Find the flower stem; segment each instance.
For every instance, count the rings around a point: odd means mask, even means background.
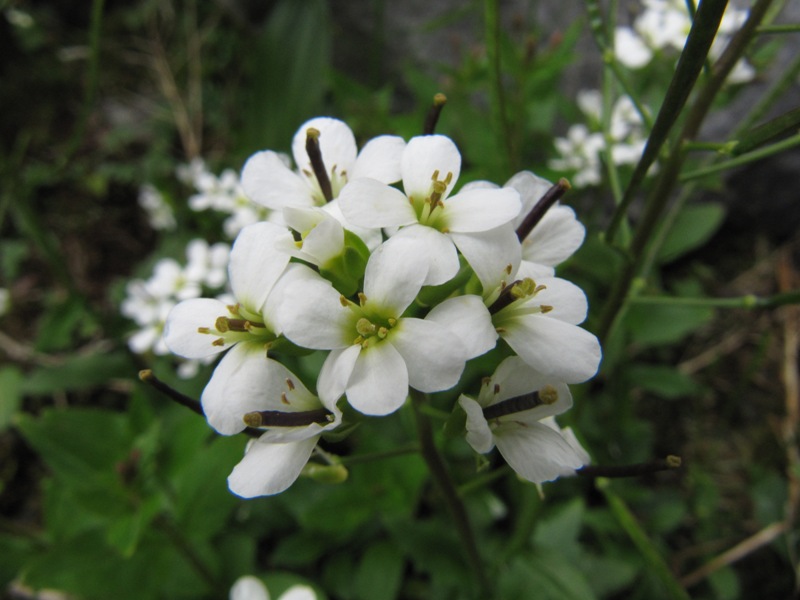
[[[465,549],[468,561],[472,570],[476,575],[483,593],[480,597],[486,597],[489,590],[488,581],[464,504],[459,497],[458,491],[441,455],[436,447],[433,432],[430,421],[420,407],[427,401],[426,394],[411,388],[411,395],[413,411],[417,427],[421,453],[436,484],[445,500]]]

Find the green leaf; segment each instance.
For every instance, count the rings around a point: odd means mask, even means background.
[[[126,353],[118,352],[93,354],[72,356],[61,365],[39,368],[30,373],[26,378],[23,385],[23,393],[31,395],[47,395],[57,392],[89,389],[103,384],[112,378],[126,378],[137,371]]]
[[[688,206],[681,210],[666,236],[663,244],[658,253],[657,258],[662,264],[670,262],[700,247],[708,241],[719,228],[725,216],[725,209],[720,203],[702,203]]]
[[[274,8],[262,36],[257,41],[257,47],[253,48],[251,80],[244,85],[250,91],[244,148],[249,152],[270,148],[288,148],[297,127],[303,122],[319,113],[324,94],[328,87],[331,35],[328,3],[323,0],[309,0],[302,2],[281,0]]]
[[[131,446],[131,440],[124,415],[104,410],[76,408],[65,410],[52,409],[43,412],[39,419],[28,415],[21,415],[18,426],[26,440],[40,455],[56,476],[76,486],[93,486],[101,482],[109,483],[116,481],[115,467],[127,454]]]
[[[507,573],[503,574],[499,582],[500,593],[498,597],[507,600],[514,600],[531,597],[531,591],[535,590],[537,600],[590,600],[596,596],[588,583],[583,571],[575,563],[556,551],[549,551],[519,556],[512,561]]]
[[[19,409],[22,397],[23,374],[18,368],[11,366],[0,368],[0,431],[4,430],[11,424],[14,417]]]
[[[624,323],[632,341],[642,346],[653,346],[666,345],[679,341],[710,321],[714,315],[714,309],[707,307],[682,306],[671,304],[650,305],[640,304],[633,304],[628,309],[624,319]]]
[[[658,396],[668,399],[675,399],[694,395],[699,392],[700,386],[693,380],[691,376],[680,372],[674,367],[662,365],[633,364],[626,368],[625,376],[630,382],[632,386],[639,387]]]
[[[405,561],[402,552],[393,544],[384,541],[372,545],[367,549],[362,557],[355,579],[356,598],[363,600],[393,600],[397,598],[402,580]]]

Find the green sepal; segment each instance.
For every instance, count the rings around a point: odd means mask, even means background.
[[[348,230],[344,230],[344,245],[341,253],[320,267],[320,274],[332,283],[334,288],[348,298],[361,289],[361,284],[370,254],[369,250],[360,237]]]
[[[281,335],[268,344],[268,352],[271,356],[274,353],[292,356],[305,356],[314,352],[315,350],[302,347],[295,344],[283,336]]]

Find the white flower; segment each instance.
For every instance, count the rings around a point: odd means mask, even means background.
[[[261,436],[248,444],[245,455],[227,478],[231,492],[245,498],[277,494],[287,489],[297,478],[310,457],[322,433],[340,426],[342,413],[333,403],[325,407],[317,397],[310,393],[300,380],[281,364],[268,358],[262,352],[246,354],[235,368],[215,376],[209,384],[212,388],[204,397],[203,407],[210,424],[218,430],[223,425],[222,433],[235,434],[245,429],[245,418],[254,419],[281,419],[280,425],[268,421],[261,423],[266,430]],[[286,421],[292,417],[299,418],[301,423]]]
[[[341,296],[328,282],[309,269],[285,288],[280,317],[284,335],[297,344],[307,348],[331,350],[320,372],[317,388],[324,403],[328,406],[345,393],[350,404],[362,413],[373,415],[389,414],[399,408],[407,397],[409,385],[423,392],[433,392],[448,389],[457,383],[472,348],[467,348],[462,340],[470,338],[471,333],[456,334],[452,329],[433,320],[402,316],[419,292],[427,273],[423,265],[413,259],[412,240],[391,239],[375,250],[367,263],[363,289],[358,304]],[[467,330],[470,325],[466,322],[459,327]]]
[[[405,143],[398,136],[379,136],[369,141],[358,154],[354,134],[344,122],[326,117],[319,117],[304,123],[295,134],[292,145],[292,150],[297,171],[291,170],[278,153],[269,150],[256,153],[247,160],[242,172],[242,185],[249,198],[271,209],[278,210],[288,206],[297,207],[321,206],[338,196],[339,192],[350,179],[367,176],[389,184],[399,180],[399,158]],[[310,128],[319,132],[318,140],[322,159],[331,187],[332,198],[326,199],[306,149],[307,132]]]
[[[554,277],[539,277],[534,281],[521,267],[519,272],[509,274],[509,284],[502,282],[499,289],[484,295],[497,333],[526,363],[548,377],[569,383],[578,383],[588,380],[597,372],[601,356],[601,350],[597,337],[578,326],[585,320],[588,308],[585,294],[575,285],[563,279]]]
[[[370,178],[355,179],[344,188],[340,195],[340,205],[347,221],[363,227],[400,228],[394,237],[406,237],[414,242],[410,251],[427,263],[428,273],[423,285],[438,285],[451,279],[459,269],[457,247],[470,264],[480,259],[488,237],[490,246],[496,241],[491,232],[515,218],[520,210],[519,194],[510,189],[471,188],[450,197],[460,173],[461,157],[455,145],[449,138],[438,134],[412,138],[402,154],[401,169],[404,193]]]
[[[190,281],[196,282],[211,288],[220,288],[224,286],[227,280],[227,269],[230,253],[230,245],[223,243],[217,243],[211,246],[203,239],[193,239],[187,246],[186,253],[188,261],[183,275]]]
[[[605,145],[602,134],[598,133],[592,133],[584,124],[576,124],[569,127],[566,138],[556,138],[554,142],[559,157],[549,161],[548,165],[554,170],[571,172],[575,174],[569,179],[573,185],[578,188],[599,184],[601,180],[601,168],[600,153]]]
[[[488,453],[496,445],[506,461],[519,475],[535,483],[542,483],[573,472],[589,462],[589,458],[570,430],[561,431],[551,418],[569,409],[572,404],[572,397],[567,386],[558,380],[544,376],[528,366],[518,357],[509,357],[500,364],[493,375],[482,384],[477,401],[462,394],[458,402],[467,414],[467,440],[477,453]]]
[[[279,248],[293,243],[291,235],[285,228],[269,223],[260,223],[244,228],[237,239],[230,254],[229,275],[231,288],[237,304],[227,304],[220,299],[197,298],[184,301],[174,307],[167,318],[164,335],[167,346],[174,353],[190,359],[203,359],[232,348],[219,363],[201,398],[209,423],[221,433],[228,434],[241,430],[243,425],[226,417],[226,413],[220,413],[219,420],[209,406],[214,406],[237,395],[235,386],[219,384],[233,376],[246,362],[266,355],[266,350],[278,337],[280,330],[274,317],[275,309],[272,302],[279,302],[277,295],[271,294],[279,277],[284,273],[289,261],[289,254]],[[264,366],[267,370],[273,361],[269,361]]]
[[[616,27],[614,35],[614,54],[618,61],[627,67],[634,69],[640,68],[648,64],[651,60],[653,56],[653,52],[636,32],[628,27]]]
[[[230,591],[229,600],[270,600],[270,595],[264,583],[259,579],[253,576],[242,576],[235,582]],[[317,596],[313,589],[308,586],[298,584],[291,587],[284,592],[277,600],[316,600]]]
[[[140,187],[138,198],[139,205],[144,209],[148,216],[149,223],[154,230],[170,230],[176,228],[176,221],[172,209],[165,199],[162,193],[153,186],[149,184],[145,184]]]

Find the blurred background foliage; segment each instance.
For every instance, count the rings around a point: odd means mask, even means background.
[[[286,151],[299,123],[323,113],[347,120],[361,141],[382,133],[417,136],[434,92],[449,97],[437,130],[454,138],[463,153],[466,177],[504,182],[520,168],[556,180],[561,174],[547,168],[555,136],[581,115],[569,93],[588,70],[599,84],[599,63],[585,58],[588,20],[580,10],[555,24],[538,19],[539,2],[510,4],[494,16],[476,1],[425,14],[427,3],[412,3],[424,16],[408,41],[432,38],[426,61],[400,52],[386,2],[301,1],[8,1],[0,2],[0,286],[10,290],[11,308],[0,320],[0,585],[8,598],[34,598],[34,590],[52,589],[75,598],[224,598],[236,576],[257,573],[275,593],[303,581],[331,599],[470,598],[477,592],[456,535],[419,457],[412,453],[369,463],[352,457],[396,451],[415,437],[409,415],[401,412],[326,446],[350,468],[350,480],[336,487],[304,479],[277,497],[243,501],[229,493],[224,479],[243,452],[244,438],[219,438],[204,421],[137,382],[136,372],[145,366],[188,395],[198,398],[211,369],[190,380],[177,380],[170,358],[137,358],[124,343],[131,326],[117,311],[126,278],[148,273],[157,257],[181,257],[189,238],[220,239],[220,221],[189,211],[175,169],[198,156],[214,169],[239,168],[252,152],[267,148]],[[740,175],[709,177],[664,231],[648,278],[638,283],[647,293],[689,299],[682,303],[633,302],[607,344],[600,377],[575,389],[576,406],[569,417],[597,464],[633,464],[672,454],[684,458],[681,470],[610,482],[578,477],[545,486],[543,497],[496,461],[479,473],[464,439],[443,439],[499,598],[780,598],[794,594],[797,561],[794,516],[798,501],[797,418],[797,307],[757,310],[742,304],[721,310],[702,298],[773,294],[798,288],[796,228],[764,229],[757,215],[742,226]],[[590,230],[583,248],[563,269],[587,292],[592,308],[589,329],[623,263],[599,235],[614,207],[606,184],[566,197]],[[152,230],[135,199],[144,182],[159,185],[185,228],[166,236]],[[657,108],[670,73],[636,81]],[[743,173],[750,181],[773,177],[769,165],[755,164]],[[757,47],[754,58],[768,63],[778,48],[774,42]],[[770,202],[770,188],[745,204]],[[798,220],[796,201],[784,219]]]

